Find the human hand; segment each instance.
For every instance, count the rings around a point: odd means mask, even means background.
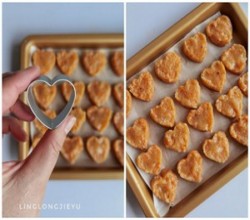
[[[72,116],[68,116],[59,127],[54,130],[48,130],[31,154],[24,161],[12,161],[3,163],[3,170],[2,176],[3,180],[2,184],[3,214],[4,217],[35,217],[39,215],[39,206],[43,199],[47,183],[58,158],[62,145],[67,134],[71,129],[74,124],[76,119]],[[40,75],[38,67],[32,67],[23,71],[19,71],[14,74],[8,74],[3,76],[2,93],[2,112],[3,116],[2,121],[3,123],[2,128],[3,134],[10,133],[19,141],[23,141],[27,140],[27,136],[20,124],[20,120],[29,121],[33,120],[34,116],[28,106],[23,103],[19,100],[19,96],[28,86],[28,85]],[[32,205],[33,209],[22,209],[26,205]],[[6,116],[11,113],[13,116]]]

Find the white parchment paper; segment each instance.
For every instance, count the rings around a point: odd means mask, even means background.
[[[107,62],[106,66],[103,71],[94,77],[89,76],[83,69],[81,64],[81,60],[82,54],[84,50],[93,50],[93,48],[41,48],[44,49],[52,50],[56,52],[64,49],[67,50],[73,50],[77,52],[79,56],[79,63],[74,73],[68,77],[73,81],[83,81],[85,84],[85,93],[83,97],[79,106],[85,111],[92,105],[88,97],[87,92],[87,84],[94,80],[99,80],[109,82],[113,88],[116,83],[123,82],[123,77],[118,77],[112,70],[110,66],[109,60],[111,53],[117,50],[123,50],[123,48],[101,48],[95,49],[103,52],[107,58]],[[117,161],[111,148],[110,153],[107,159],[104,163],[100,164],[95,163],[89,156],[84,146],[84,151],[79,157],[74,165],[70,165],[60,154],[60,156],[57,162],[56,167],[71,167],[98,168],[108,168],[121,167]],[[76,135],[82,136],[85,145],[87,138],[92,135],[97,136],[105,136],[109,138],[112,146],[112,141],[117,138],[121,137],[116,130],[111,119],[110,124],[106,130],[102,133],[99,132],[93,129],[86,118],[86,120]],[[62,95],[60,86],[57,86],[57,95],[54,102],[51,104],[50,108],[56,110],[57,113],[65,105],[65,101]],[[123,109],[118,106],[111,91],[111,94],[108,101],[103,105],[112,108],[113,114],[118,111],[123,111]],[[62,74],[56,65],[47,75],[48,77],[53,78],[58,74]],[[31,140],[37,131],[33,123],[31,123],[30,130]],[[33,46],[30,51],[31,56],[37,48]],[[32,65],[32,61],[30,59],[30,65]],[[70,133],[69,136],[73,136]]]
[[[201,132],[189,126],[190,132],[190,137],[189,148],[187,153],[178,153],[165,148],[163,144],[163,139],[166,128],[162,127],[151,120],[149,116],[149,112],[152,107],[159,104],[161,99],[166,96],[172,97],[174,101],[176,109],[176,123],[181,122],[186,122],[186,117],[189,110],[186,108],[181,106],[174,98],[174,94],[177,88],[189,79],[198,79],[203,69],[211,65],[211,63],[219,58],[223,51],[230,47],[235,42],[240,42],[235,35],[233,41],[231,44],[221,48],[214,45],[208,41],[208,52],[203,62],[199,64],[190,61],[181,53],[181,47],[183,40],[193,35],[198,32],[204,32],[206,25],[221,14],[217,13],[198,25],[181,40],[168,50],[164,52],[173,51],[180,55],[182,59],[182,69],[178,83],[171,84],[167,84],[159,80],[154,73],[154,62],[162,57],[165,54],[163,54],[131,78],[130,82],[134,77],[138,77],[138,74],[143,71],[147,71],[151,72],[154,79],[155,87],[155,92],[153,100],[149,102],[144,102],[133,98],[132,111],[127,120],[127,126],[130,126],[139,117],[145,117],[149,123],[150,133],[149,145],[156,144],[162,148],[163,158],[162,168],[171,168],[177,175],[179,179],[176,197],[175,201],[171,206],[174,206],[187,196],[194,190],[219,171],[228,164],[234,160],[248,149],[234,141],[230,136],[228,132],[228,126],[232,123],[232,119],[225,117],[216,111],[214,106],[214,119],[215,123],[212,133],[208,132]],[[203,159],[203,180],[199,184],[186,181],[180,178],[176,170],[176,166],[179,160],[185,157],[190,150],[197,149],[201,152],[201,146],[205,138],[211,138],[215,132],[220,130],[225,131],[230,143],[230,157],[225,164],[219,164],[208,159],[202,153]],[[207,101],[211,102],[213,106],[220,93],[209,90],[200,83],[201,89],[201,98],[200,103]],[[153,196],[154,204],[157,211],[160,216],[164,216],[169,211],[170,206]],[[236,85],[240,76],[234,75],[228,72],[227,73],[227,78],[222,94],[226,93],[232,86]],[[140,153],[140,151],[132,147],[127,144],[127,152],[134,163],[136,165],[135,160]],[[150,181],[153,176],[142,171],[136,166],[140,174],[146,183],[150,188]],[[244,96],[243,104],[244,102],[243,113],[247,113],[247,98]]]

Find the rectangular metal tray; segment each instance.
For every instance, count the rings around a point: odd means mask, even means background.
[[[59,34],[57,35],[35,35],[29,36],[25,38],[21,46],[21,69],[25,69],[29,66],[31,57],[30,52],[30,48],[34,46],[41,48],[51,47],[52,48],[119,48],[123,47],[124,43],[123,34]],[[124,168],[88,168],[60,167],[55,167],[50,179],[120,179],[124,178]],[[19,143],[19,159],[22,160],[26,158],[28,154],[30,147],[30,124],[27,122],[22,122],[22,126],[29,136],[29,140]],[[26,104],[27,102],[24,94],[20,97]]]
[[[234,32],[240,40],[243,45],[248,49],[248,28],[247,19],[240,7],[237,3],[203,3],[192,11],[150,43],[127,61],[127,69],[126,74],[127,80],[150,63],[165,51],[184,37],[194,27],[216,13],[220,11],[221,13],[229,16],[234,26]],[[248,153],[247,151],[240,156],[203,184],[188,196],[176,205],[172,207],[165,217],[183,217],[214,193],[248,166]],[[147,186],[128,155],[126,157],[126,170],[127,180],[133,191],[144,213],[148,217],[159,217],[154,206],[152,194],[151,190]]]

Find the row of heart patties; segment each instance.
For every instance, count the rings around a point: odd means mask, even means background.
[[[79,62],[79,56],[77,52],[73,50],[68,51],[64,50],[59,51],[55,56],[54,50],[42,50],[38,49],[33,53],[32,58],[33,64],[40,67],[41,74],[46,74],[50,72],[54,67],[56,63],[62,73],[69,76],[73,74],[77,67]],[[82,65],[85,72],[89,74],[89,76],[95,76],[98,74],[100,74],[107,64],[107,58],[105,54],[101,51],[95,50],[85,50],[82,55]],[[118,50],[111,53],[110,58],[110,65],[114,73],[119,77],[124,75],[124,58],[123,51]]]
[[[111,94],[111,89],[116,102],[122,109],[124,103],[124,93],[123,89],[124,87],[123,83],[118,83],[114,85],[112,90],[110,83],[103,81],[94,80],[88,84],[87,89],[88,95],[92,103],[97,106],[101,106],[105,104],[109,98]],[[55,99],[57,92],[57,86],[49,86],[43,83],[39,83],[41,84],[36,84],[33,88],[33,92],[36,100],[39,106],[44,109],[47,109]],[[76,96],[74,106],[78,106],[80,104],[85,92],[85,85],[83,81],[77,81],[73,83],[76,91]],[[71,86],[66,82],[61,85],[61,91],[64,98],[67,102],[69,100],[71,93]]]

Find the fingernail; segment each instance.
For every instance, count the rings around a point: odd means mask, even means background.
[[[28,70],[40,71],[40,67],[38,66],[31,66],[25,69]]]
[[[38,70],[36,71],[40,73],[40,67],[38,66],[32,66],[36,68],[34,69]]]
[[[75,123],[76,119],[75,117],[72,117],[67,123],[64,130],[65,130],[65,132],[67,135]]]

